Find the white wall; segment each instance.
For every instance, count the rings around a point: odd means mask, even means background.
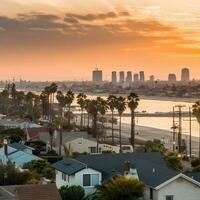
[[[157,191],[155,191],[154,196],[154,200],[166,200],[166,195],[174,195],[174,200],[200,200],[200,187],[192,183],[185,179],[180,177]]]

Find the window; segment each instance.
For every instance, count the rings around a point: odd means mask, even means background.
[[[150,199],[153,200],[153,190],[154,189],[150,188]]]
[[[83,174],[83,186],[91,186],[91,182],[90,177],[91,179],[90,174]]]
[[[97,151],[96,147],[90,147],[90,153],[97,153]]]
[[[96,186],[99,185],[99,174],[92,174],[91,177],[92,186]]]
[[[166,200],[174,200],[174,196],[172,195],[167,195],[166,198]]]
[[[66,181],[66,174],[62,173],[62,180]]]
[[[99,174],[83,174],[83,186],[95,186],[99,185]]]

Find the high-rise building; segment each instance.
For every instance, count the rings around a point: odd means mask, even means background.
[[[176,75],[172,73],[171,72],[168,76],[168,82],[176,82]]]
[[[151,82],[155,81],[155,76],[153,75],[152,74],[149,78],[149,79]]]
[[[102,82],[103,73],[102,70],[96,69],[93,71],[93,82]]]
[[[131,83],[132,81],[132,73],[133,72],[129,71],[128,70],[126,78],[126,82]]]
[[[133,76],[134,82],[140,81],[139,80],[139,74],[137,73],[136,72]]]
[[[188,68],[183,68],[181,72],[181,81],[190,81],[190,73]]]
[[[112,72],[112,76],[111,80],[112,78],[112,83],[116,83],[117,81],[117,73],[118,72],[114,71]]]
[[[124,71],[120,71],[119,74],[119,82],[122,83],[123,83],[125,79],[125,75]]]
[[[145,81],[145,76],[144,71],[140,71],[139,73],[140,79],[140,81]]]

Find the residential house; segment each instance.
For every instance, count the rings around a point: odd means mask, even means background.
[[[9,162],[13,163],[16,167],[17,168],[23,168],[24,164],[29,162],[33,160],[38,160],[42,159],[32,154],[32,151],[33,149],[29,147],[22,144],[15,143],[11,144],[6,144],[8,143],[4,142],[4,146],[1,148],[0,149],[0,163],[5,165]]]
[[[69,159],[62,161],[57,162],[54,166],[56,170],[56,183],[58,188],[63,185],[69,185],[74,184],[84,186],[84,182],[83,180],[86,174],[82,169],[91,169],[98,173],[100,178],[100,185],[104,181],[109,179],[117,175],[119,175],[137,178],[145,184],[145,200],[200,200],[200,182],[187,175],[180,173],[170,169],[166,166],[165,162],[162,157],[159,153],[130,153],[128,154],[106,154],[86,155],[82,155],[77,158],[76,161],[72,162],[71,163]],[[75,168],[74,162],[79,165],[79,162],[82,167],[78,168],[71,173],[74,177],[75,181],[71,183],[71,179],[63,179],[63,176],[69,172],[64,170],[70,166],[71,170]],[[90,173],[90,178],[87,179],[90,184],[92,183],[91,175]],[[79,172],[80,179],[76,179],[76,176]],[[70,165],[61,163],[66,163],[70,162]],[[60,164],[62,165],[62,168],[59,168]],[[92,189],[95,191],[95,188]],[[86,189],[86,193],[88,192]]]
[[[87,154],[96,153],[100,153],[103,151],[109,151],[119,153],[119,148],[120,147],[111,145],[99,143],[99,148],[97,152],[97,144],[96,139],[92,137],[93,136],[87,134],[87,132],[74,132],[76,131],[66,132],[64,131],[62,135],[62,146],[61,151],[62,149],[62,155],[66,155],[66,153],[67,151],[67,155],[72,155],[74,152],[79,153],[89,153]],[[53,137],[53,148],[57,153],[59,152],[60,140],[60,133],[56,131]],[[42,132],[40,133],[39,134],[39,139],[42,141],[47,142],[48,147],[50,150],[50,136],[48,132]]]
[[[85,164],[76,160],[70,159],[66,159],[68,160],[63,160],[56,163],[52,165],[55,169],[56,175],[56,184],[58,188],[65,186],[79,185],[83,187],[85,191],[86,194],[90,194],[95,192],[96,188],[96,186],[101,184],[102,180],[102,173],[96,170],[89,167]]]

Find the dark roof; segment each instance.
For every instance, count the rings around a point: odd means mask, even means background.
[[[138,170],[137,171],[140,180],[150,187],[156,187],[161,184],[170,179],[178,174],[178,172],[168,169],[162,157],[159,153],[134,153],[130,154],[110,154],[88,155],[84,155],[80,156],[76,159],[83,163],[84,163],[89,167],[101,172],[102,172],[103,180],[107,179],[111,177],[115,174],[117,173],[123,175],[124,163],[124,162],[129,161],[131,162],[131,167]]]
[[[25,149],[34,149],[30,147],[19,143],[11,143],[13,144],[9,144],[9,146],[17,150],[22,151]]]
[[[40,200],[61,200],[61,198],[55,184],[47,184],[45,185],[37,185],[25,186],[21,186],[16,188],[16,192],[19,200],[33,200],[31,199]]]
[[[86,168],[87,167],[86,164],[84,164],[76,160],[70,159],[65,159],[67,160],[62,160],[57,162],[52,165],[54,169],[55,168],[57,170],[62,172],[68,175],[70,175],[74,174],[79,171]]]
[[[184,174],[195,180],[199,182],[200,182],[200,172],[188,172]]]

